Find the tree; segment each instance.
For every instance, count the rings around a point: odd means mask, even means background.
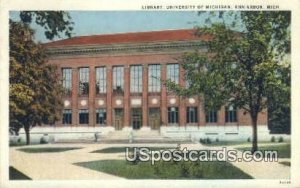
[[[223,105],[233,105],[238,108],[243,109],[245,113],[250,114],[253,129],[252,152],[257,151],[257,124],[258,114],[266,109],[268,104],[268,97],[270,92],[275,91],[286,92],[290,89],[288,84],[282,81],[285,75],[280,72],[289,65],[282,63],[282,59],[290,50],[290,12],[262,11],[254,11],[248,12],[221,12],[205,13],[201,12],[199,16],[207,16],[207,25],[201,28],[197,27],[196,35],[200,36],[203,35],[209,36],[209,40],[205,41],[208,51],[208,56],[197,51],[191,53],[187,53],[180,59],[182,67],[186,70],[185,76],[189,84],[189,88],[183,88],[169,80],[165,81],[166,86],[181,96],[198,95],[204,99],[205,109],[218,108]],[[212,23],[211,20],[218,18],[220,21]],[[290,101],[283,101],[287,103]]]
[[[28,26],[35,18],[38,24],[42,25],[46,30],[46,38],[51,39],[55,36],[59,36],[59,32],[64,28],[60,25],[66,24],[66,28],[70,22],[62,23],[58,21],[58,25],[55,25],[57,20],[64,19],[60,16],[66,14],[62,12],[20,12],[22,22],[17,22],[10,20],[9,24],[10,60],[9,59],[10,67],[10,101],[9,106],[10,126],[18,134],[20,128],[24,128],[26,135],[26,144],[30,144],[30,129],[36,125],[47,124],[51,124],[60,118],[60,113],[62,106],[61,96],[62,92],[61,84],[57,74],[57,69],[54,65],[47,64],[47,56],[44,50],[40,44],[36,44],[33,40],[34,31]],[[67,36],[70,30],[66,29],[66,34]]]

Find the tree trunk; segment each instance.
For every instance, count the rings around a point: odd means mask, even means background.
[[[253,132],[252,133],[252,148],[251,152],[252,154],[256,151],[258,150],[257,137],[257,114],[253,114],[255,115],[251,115],[252,125]]]
[[[26,136],[26,145],[30,145],[30,127],[31,126],[28,125],[24,126],[24,128]]]

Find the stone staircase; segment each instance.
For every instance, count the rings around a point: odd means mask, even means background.
[[[190,142],[190,138],[169,138],[162,136],[158,130],[135,130],[133,131],[132,132],[132,141],[130,141],[130,131],[114,131],[109,133],[109,134],[101,136],[98,142],[105,143],[183,143]]]
[[[98,137],[96,142],[95,133],[93,133],[95,132],[86,134],[78,135],[78,137],[67,138],[63,138],[57,139],[56,138],[55,143],[187,143],[191,142],[191,141],[190,137],[171,137],[173,138],[162,136],[159,130],[133,130],[132,133],[128,130],[121,130],[119,131],[112,131],[106,134],[102,134],[100,133],[99,132]],[[130,134],[132,134],[132,138],[130,141]]]

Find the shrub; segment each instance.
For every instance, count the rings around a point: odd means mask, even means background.
[[[271,138],[271,142],[275,142],[275,137],[273,135]]]
[[[251,138],[249,136],[247,139],[247,142],[251,142]]]
[[[204,139],[200,138],[199,142],[202,144],[204,144]]]
[[[40,140],[40,144],[45,144],[49,143],[49,138],[48,134],[44,134],[41,138]]]
[[[284,140],[282,136],[280,136],[278,140],[278,142],[283,142]]]
[[[220,139],[216,138],[216,142],[219,142],[219,140]]]
[[[211,144],[211,142],[210,138],[207,137],[206,139],[206,143],[209,144]]]

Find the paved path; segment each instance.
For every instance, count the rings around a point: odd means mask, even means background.
[[[114,159],[124,159],[124,154],[120,153],[103,154],[97,153],[89,153],[92,151],[108,147],[116,147],[129,146],[128,144],[56,144],[52,145],[44,145],[28,146],[31,147],[82,147],[82,149],[71,150],[63,152],[53,153],[29,153],[18,151],[16,147],[10,148],[10,165],[13,166],[34,180],[60,180],[64,179],[66,180],[70,179],[85,180],[108,179],[123,179],[123,178],[97,171],[75,165],[73,163],[97,160]],[[230,163],[232,164],[240,169],[254,178],[263,179],[286,179],[290,178],[290,167],[282,165],[277,162],[232,162]],[[220,150],[221,146],[215,147],[198,144],[182,144],[181,149],[185,147],[190,150],[198,150],[211,149]],[[162,146],[171,147],[175,147],[176,144],[131,144],[130,147],[137,146],[154,146],[158,147]],[[236,145],[234,146],[226,146],[227,150],[250,145]],[[238,158],[242,155],[242,151],[238,151]],[[290,161],[290,159],[281,159],[278,161]]]
[[[91,152],[100,149],[108,147],[117,147],[128,146],[128,144],[61,144],[55,144],[51,145],[42,145],[26,146],[21,148],[30,147],[30,148],[39,147],[82,147],[82,149],[71,150],[63,152],[51,153],[28,153],[16,150],[20,147],[10,147],[10,154],[9,158],[10,162],[10,166],[12,166],[34,180],[82,180],[117,179],[125,179],[120,177],[97,171],[75,165],[73,163],[92,161],[96,160],[115,159],[125,159],[125,155],[120,153],[105,154],[95,153],[89,153]],[[136,144],[133,146],[153,146],[153,144]],[[159,144],[155,144],[155,146],[159,146]],[[173,143],[171,146],[175,146]]]
[[[256,179],[290,179],[290,174],[291,168],[288,166],[283,165],[278,162],[286,161],[290,162],[290,158],[279,158],[277,162],[273,161],[266,161],[268,162],[263,161],[257,162],[253,161],[249,162],[243,161],[230,162],[230,163],[251,176]],[[198,149],[205,150],[221,150],[223,146],[214,146],[216,147],[209,146],[205,146],[201,144],[195,144],[191,145],[182,145],[182,147],[186,147],[190,150],[193,149],[200,150]],[[251,144],[243,144],[241,145],[225,146],[227,151],[230,150],[235,150],[237,151],[237,156],[238,158],[242,158],[242,151],[236,150],[237,149],[235,148],[246,147],[251,147]],[[271,145],[271,143],[262,143],[258,145],[260,146],[264,146]],[[285,143],[275,143],[277,144],[272,143],[272,145],[276,145],[287,144]]]

